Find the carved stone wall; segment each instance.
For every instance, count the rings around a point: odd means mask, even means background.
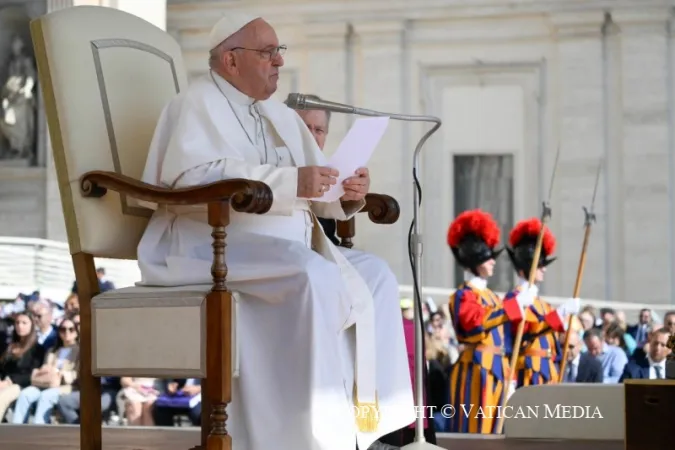
[[[0,160],[0,235],[44,238],[66,242],[66,231],[47,129],[41,101],[41,92],[38,86],[34,91],[37,101],[35,140],[35,156],[30,160]],[[73,6],[86,5],[111,7],[127,11],[143,18],[161,28],[165,28],[166,18],[166,0],[145,0],[141,2],[132,0],[10,0],[0,2],[0,87],[6,78],[10,40],[18,33],[26,43],[26,48],[32,57],[32,46],[28,25],[30,20],[46,13]]]
[[[33,122],[33,131],[29,137],[30,151],[20,157],[9,150],[10,144],[8,137],[0,130],[0,235],[27,237],[45,237],[47,222],[45,180],[46,176],[45,165],[46,146],[44,120],[40,113],[41,101],[39,87],[35,86],[32,90],[35,109],[31,115]],[[12,47],[13,40],[18,37],[23,44],[22,55],[25,63],[18,63],[19,67],[30,66],[35,70],[29,26],[30,20],[46,12],[46,0],[15,1],[0,2],[0,91],[2,91],[8,80],[10,62],[18,60],[13,58]],[[25,116],[20,111],[12,117],[19,121],[25,120]],[[0,114],[3,114],[3,109],[0,104]],[[0,92],[0,103],[4,95]]]
[[[453,261],[445,243],[445,232],[452,218],[452,157],[464,151],[458,143],[460,114],[483,102],[484,88],[520,91],[519,97],[504,95],[504,103],[485,104],[489,111],[513,107],[514,114],[519,114],[517,136],[500,124],[477,129],[471,144],[474,152],[486,154],[508,153],[514,157],[514,215],[517,220],[540,214],[541,202],[546,198],[557,147],[562,147],[551,203],[553,207],[552,229],[558,239],[558,261],[550,267],[543,291],[558,296],[571,295],[581,247],[584,217],[582,207],[590,204],[598,163],[604,157],[604,170],[595,204],[598,219],[592,234],[582,292],[585,297],[639,302],[670,303],[675,293],[675,99],[675,30],[670,1],[630,0],[571,2],[567,1],[493,0],[472,8],[471,2],[456,0],[367,0],[356,2],[319,0],[288,2],[264,0],[251,5],[247,12],[261,14],[275,26],[281,41],[289,46],[282,76],[292,76],[298,92],[316,93],[328,99],[384,111],[439,115],[445,124],[426,146],[422,162],[424,257],[423,285],[454,287]],[[394,123],[372,160],[373,190],[390,193],[400,200],[404,211],[400,223],[385,230],[359,218],[356,246],[386,258],[403,284],[411,281],[405,241],[412,213],[412,150],[426,128],[421,125]],[[206,71],[207,32],[221,15],[245,6],[239,3],[171,0],[168,12],[168,29],[182,44],[188,69],[195,74]],[[337,116],[326,148],[334,148],[346,130],[351,118]],[[498,264],[509,264],[506,256]]]

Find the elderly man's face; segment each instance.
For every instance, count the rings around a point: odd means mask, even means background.
[[[569,338],[568,349],[568,360],[571,361],[575,359],[579,354],[581,350],[582,344],[581,346],[581,341],[578,333],[574,332],[570,332]]]
[[[235,72],[237,78],[244,91],[250,96],[257,100],[267,100],[277,89],[279,69],[284,63],[283,57],[276,51],[280,45],[276,33],[270,24],[261,19],[257,19],[246,26],[242,31],[244,32],[241,46],[231,50],[234,57],[233,64],[230,64],[229,70]]]
[[[315,110],[301,110],[297,112],[302,119],[315,139],[320,149],[323,151],[328,130],[327,115],[325,111]]]
[[[35,321],[37,326],[43,329],[47,327],[51,324],[53,318],[52,315],[51,309],[47,307],[42,305],[38,305],[34,311],[35,317]]]

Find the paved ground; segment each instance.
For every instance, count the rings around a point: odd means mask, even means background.
[[[103,430],[104,450],[188,450],[199,442],[199,431],[193,428],[133,428],[110,427]],[[79,428],[65,425],[51,426],[38,426],[26,425],[22,426],[0,425],[0,450],[79,450]],[[608,442],[588,441],[584,442],[572,441],[509,441],[501,439],[441,439],[439,443],[443,448],[450,450],[570,450],[623,450],[624,446],[620,441]]]

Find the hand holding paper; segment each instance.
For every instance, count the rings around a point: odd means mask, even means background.
[[[340,172],[336,182],[321,198],[314,198],[315,202],[332,202],[341,199],[346,192],[342,183],[347,179],[356,176],[357,170],[365,168],[375,148],[383,137],[389,122],[389,117],[358,118],[326,165],[333,168]]]

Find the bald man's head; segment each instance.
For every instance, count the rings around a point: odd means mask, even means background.
[[[279,73],[279,69],[284,63],[282,55],[286,47],[280,46],[275,30],[263,19],[259,18],[252,21],[230,36],[210,52],[209,66],[217,73],[240,91],[256,100],[266,100],[276,91]]]

